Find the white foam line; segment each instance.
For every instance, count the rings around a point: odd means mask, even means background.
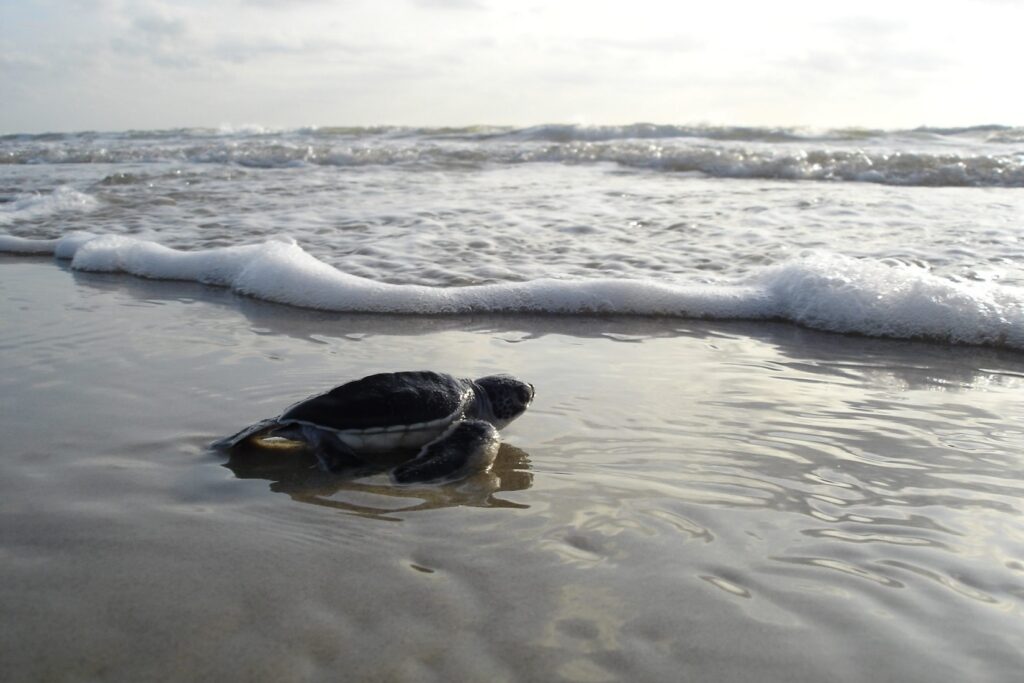
[[[260,244],[191,251],[182,251],[132,237],[73,233],[56,240],[34,240],[0,235],[0,250],[21,253],[52,253],[59,258],[71,258],[72,269],[99,272],[121,272],[148,278],[193,281],[227,287],[239,293],[274,302],[329,311],[414,314],[504,313],[601,314],[727,319],[783,319],[821,330],[898,338],[921,338],[958,343],[997,345],[1024,349],[1024,290],[988,283],[964,283],[938,277],[919,267],[816,253],[766,269],[743,281],[723,285],[687,284],[621,279],[567,280],[548,279],[464,287],[438,287],[382,283],[350,275],[313,257],[293,241],[272,241]]]
[[[349,275],[315,258],[295,243],[274,241],[262,244],[188,252],[172,249],[155,243],[117,236],[104,236],[80,244],[70,267],[84,271],[123,272],[149,278],[187,280],[226,286],[238,292],[274,302],[331,311],[418,314],[436,314],[482,312],[605,313],[699,317],[753,317],[763,305],[753,288],[719,287],[685,287],[639,281],[606,279],[602,280],[570,281],[548,279],[526,282],[451,288],[383,283]]]
[[[30,255],[53,255],[58,258],[65,259],[72,258],[81,245],[96,238],[96,235],[87,232],[75,231],[60,238],[43,240],[23,238],[10,235],[0,235],[0,252],[14,253]]]

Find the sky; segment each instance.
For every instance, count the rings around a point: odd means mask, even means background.
[[[249,0],[0,0],[0,133],[249,126],[271,127],[393,125],[424,126],[653,123],[829,127],[909,128],[919,126],[1024,125],[1020,32],[1024,22],[1024,0],[877,1],[729,0]]]

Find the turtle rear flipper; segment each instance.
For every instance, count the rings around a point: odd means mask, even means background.
[[[229,450],[238,446],[248,440],[258,437],[269,436],[272,431],[282,426],[277,419],[264,419],[245,428],[233,435],[215,441],[210,444],[210,448],[217,450]]]
[[[455,423],[447,432],[422,448],[415,458],[395,468],[391,475],[394,481],[401,484],[437,481],[485,471],[493,464],[500,445],[498,433],[491,423],[481,420],[466,420]]]
[[[336,472],[356,467],[367,466],[367,461],[359,456],[353,449],[334,433],[312,427],[302,427],[301,434],[310,450],[317,459],[321,469],[327,472]]]

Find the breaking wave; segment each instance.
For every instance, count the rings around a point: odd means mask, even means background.
[[[20,220],[34,219],[64,212],[75,212],[88,211],[97,207],[99,203],[95,197],[65,186],[61,186],[48,193],[26,193],[4,198],[0,196],[0,225],[8,225]]]
[[[812,131],[790,128],[761,128],[635,124],[624,126],[547,125],[520,129],[488,127],[437,129],[407,128],[311,128],[287,131],[270,131],[256,127],[210,130],[138,131],[105,134],[93,133],[0,136],[0,164],[58,164],[193,163],[228,164],[253,168],[277,168],[308,165],[347,167],[373,165],[452,167],[537,163],[584,164],[607,163],[654,171],[699,173],[710,177],[867,182],[894,185],[1024,187],[1024,129],[1001,126],[981,126],[954,129],[922,128],[906,131],[859,129]]]
[[[1024,290],[990,283],[960,282],[932,275],[924,268],[899,262],[858,259],[826,253],[812,253],[779,265],[767,267],[739,281],[717,284],[698,284],[613,278],[573,280],[548,279],[462,287],[388,284],[354,276],[316,259],[292,240],[191,251],[176,250],[154,242],[122,236],[73,233],[59,239],[37,240],[0,235],[0,251],[51,255],[70,260],[73,270],[126,273],[146,278],[184,280],[226,287],[238,293],[273,302],[329,311],[402,314],[525,313],[560,315],[601,314],[715,319],[784,320],[820,330],[883,337],[1024,348]]]
[[[994,124],[959,127],[921,127],[903,130],[868,128],[819,129],[798,127],[730,126],[701,124],[689,125],[641,123],[620,125],[545,124],[520,128],[504,126],[422,127],[388,126],[313,126],[294,129],[276,128],[253,124],[237,126],[225,125],[215,128],[189,128],[111,132],[86,131],[71,133],[14,134],[0,135],[0,142],[63,142],[113,140],[154,141],[178,139],[200,140],[227,137],[242,139],[296,137],[308,137],[324,139],[390,139],[413,138],[490,140],[497,139],[548,141],[554,142],[689,138],[757,142],[840,141],[880,141],[910,138],[969,138],[986,143],[1014,143],[1024,140],[1024,128]]]

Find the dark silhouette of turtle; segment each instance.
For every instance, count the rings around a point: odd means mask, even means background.
[[[304,442],[325,470],[330,471],[373,463],[374,457],[389,452],[418,449],[416,457],[392,470],[391,476],[398,484],[455,478],[470,472],[486,470],[492,464],[500,443],[497,431],[522,414],[534,398],[534,386],[507,375],[492,375],[473,380],[427,371],[376,374],[343,385],[295,404],[278,417],[261,421],[210,445],[214,448],[226,450],[275,438]]]

